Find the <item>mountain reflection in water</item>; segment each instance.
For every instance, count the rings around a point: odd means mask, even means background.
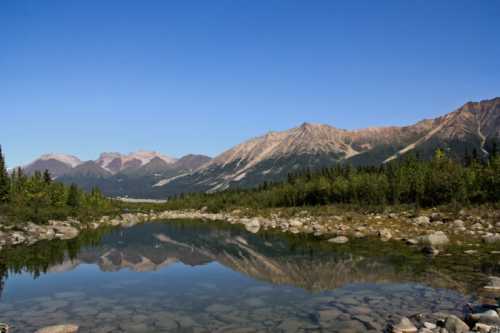
[[[0,302],[0,321],[13,321],[8,317],[23,307],[26,318],[18,317],[16,325],[27,330],[63,320],[74,320],[90,332],[95,330],[87,321],[98,314],[91,308],[99,308],[103,319],[95,325],[110,325],[110,332],[132,331],[128,325],[143,325],[149,331],[165,331],[165,315],[171,320],[171,330],[185,330],[186,320],[194,327],[211,331],[223,324],[233,328],[249,325],[243,318],[247,315],[248,322],[253,323],[256,316],[266,314],[270,320],[255,329],[275,331],[311,330],[336,327],[343,317],[353,331],[377,331],[385,319],[395,311],[416,311],[422,308],[457,310],[468,298],[463,296],[471,287],[467,281],[460,280],[459,276],[437,268],[430,259],[417,251],[395,242],[384,243],[369,239],[355,240],[343,245],[336,245],[310,237],[271,232],[249,233],[239,226],[199,221],[167,221],[138,225],[127,229],[101,230],[82,234],[77,240],[44,242],[29,248],[11,249],[0,253],[0,270],[6,279],[4,295]],[[367,306],[372,308],[374,318],[367,323],[355,318],[359,313],[351,311],[366,312]],[[381,303],[382,294],[396,306],[393,310]],[[253,297],[256,290],[264,290],[263,297]],[[322,319],[321,311],[330,311],[330,317]],[[401,298],[400,303],[393,297],[395,290]],[[436,292],[441,300],[437,303],[433,302]],[[70,301],[75,292],[82,297]],[[49,317],[47,308],[55,313]],[[139,316],[131,321],[130,315]],[[333,316],[337,310],[340,317]],[[29,276],[40,277],[34,280]]]

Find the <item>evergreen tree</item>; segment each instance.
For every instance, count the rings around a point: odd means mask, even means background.
[[[80,194],[76,185],[77,184],[72,183],[70,186],[67,199],[67,205],[75,209],[79,207],[80,205]]]
[[[497,142],[496,138],[492,140],[491,149],[489,156],[490,158],[490,162],[494,160],[495,160],[496,156],[497,158],[498,153],[498,149]]]
[[[52,178],[48,169],[45,169],[44,173],[43,174],[43,179],[46,184],[50,184],[52,182]]]
[[[5,162],[4,155],[3,156],[1,145],[0,146],[0,204],[8,201],[10,189],[10,181]]]

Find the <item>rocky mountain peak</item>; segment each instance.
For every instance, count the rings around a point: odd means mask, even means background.
[[[40,156],[39,160],[54,160],[67,164],[72,167],[74,167],[82,163],[80,159],[75,156],[67,154],[53,153],[48,153],[50,154],[45,154]]]

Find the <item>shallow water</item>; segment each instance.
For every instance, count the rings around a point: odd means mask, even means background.
[[[250,234],[240,227],[199,221],[167,221],[140,225],[126,229],[105,230],[83,235],[78,240],[49,242],[25,249],[4,253],[0,267],[5,276],[0,302],[0,321],[14,325],[14,332],[31,332],[43,326],[64,323],[80,324],[81,332],[344,332],[380,332],[390,316],[442,311],[458,314],[469,299],[465,283],[431,268],[429,258],[389,243],[361,240],[342,245],[335,245],[307,237],[272,233]]]

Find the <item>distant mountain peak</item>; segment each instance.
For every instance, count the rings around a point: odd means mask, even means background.
[[[286,131],[272,131],[241,143],[221,153],[213,159],[202,155],[187,155],[177,160],[153,151],[140,150],[126,154],[112,152],[102,153],[96,161],[82,164],[77,158],[62,154],[47,154],[29,166],[29,171],[49,169],[54,176],[71,175],[63,180],[67,182],[78,181],[77,177],[70,178],[72,173],[87,176],[79,184],[88,188],[89,184],[100,186],[107,195],[163,198],[185,192],[206,192],[222,190],[231,187],[251,187],[266,181],[279,181],[285,179],[287,174],[307,169],[311,170],[331,167],[339,163],[348,163],[352,165],[378,165],[398,158],[411,152],[417,152],[423,159],[432,156],[437,148],[445,149],[450,156],[461,158],[466,150],[470,152],[474,149],[483,157],[488,156],[488,148],[494,140],[500,140],[500,98],[475,102],[470,102],[440,117],[423,120],[408,126],[371,127],[357,130],[340,129],[329,125],[306,122]],[[96,176],[96,181],[88,179]]]
[[[115,174],[125,169],[133,168],[136,169],[141,167],[147,164],[155,158],[158,158],[169,164],[175,163],[176,159],[169,156],[164,155],[154,151],[138,150],[127,154],[123,154],[112,152],[102,153],[96,163],[106,170],[114,174]]]
[[[49,154],[44,154],[39,157],[40,160],[56,160],[69,165],[72,167],[74,167],[82,163],[80,159],[75,156],[67,154],[55,153],[47,153]]]

